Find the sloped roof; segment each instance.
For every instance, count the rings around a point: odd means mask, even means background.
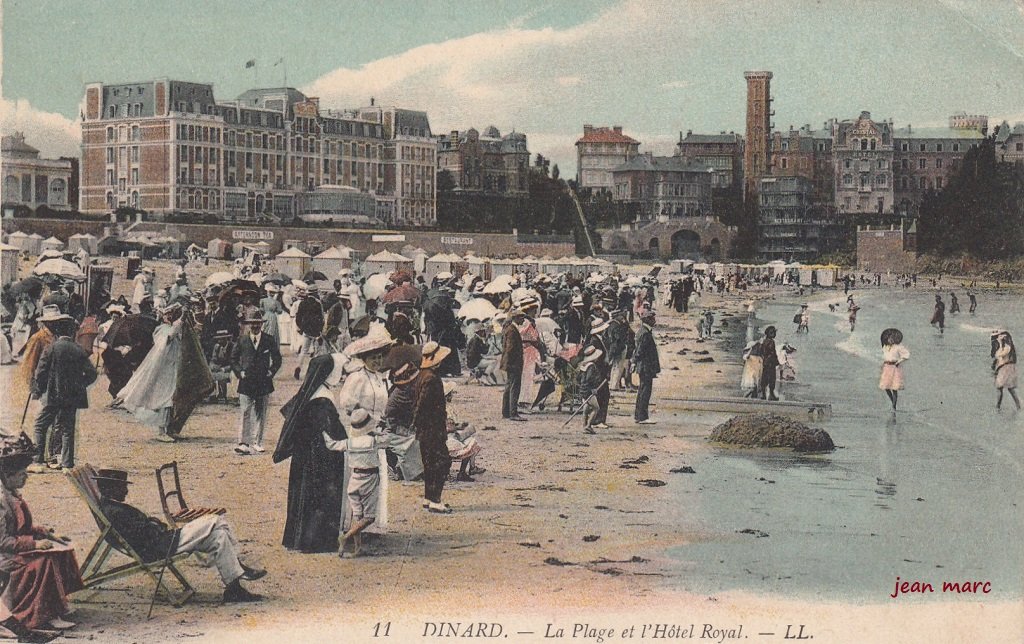
[[[638,141],[609,127],[594,127],[576,142],[577,144],[582,143],[619,143],[640,144]]]
[[[636,157],[612,169],[612,172],[641,170],[646,171],[667,171],[700,173],[711,172],[711,168],[685,157],[657,157],[644,154]]]
[[[980,131],[968,129],[961,129],[944,127],[932,128],[921,128],[912,127],[908,128],[898,128],[893,131],[893,139],[949,139],[972,140],[979,141],[986,137]]]
[[[411,259],[399,254],[385,250],[369,256],[365,261],[390,262],[411,262]]]
[[[737,143],[743,139],[739,134],[731,133],[727,134],[723,133],[719,134],[695,134],[690,131],[681,142],[684,144],[691,143],[695,144],[714,143]]]
[[[0,144],[0,148],[4,152],[11,152],[29,154],[35,155],[39,154],[39,150],[29,145],[24,142],[24,136],[19,133],[16,133],[11,135],[3,136]]]
[[[309,258],[310,255],[295,247],[292,247],[280,253],[275,257],[282,258]]]

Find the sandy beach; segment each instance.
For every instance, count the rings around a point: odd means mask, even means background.
[[[421,510],[422,484],[390,483],[390,523],[385,534],[368,544],[364,557],[343,560],[332,554],[299,555],[280,547],[289,465],[274,465],[269,456],[234,455],[239,409],[233,405],[203,405],[192,416],[178,444],[161,444],[126,412],[107,409],[106,379],[102,375],[90,391],[91,408],[79,415],[78,462],[129,470],[133,483],[128,501],[159,517],[154,468],[176,459],[189,504],[224,506],[247,555],[270,571],[269,577],[248,586],[268,598],[258,605],[221,605],[222,587],[214,572],[191,559],[182,568],[199,592],[195,599],[180,610],[158,601],[151,620],[145,619],[154,586],[141,575],[75,596],[79,626],[67,636],[104,642],[205,641],[373,641],[385,635],[398,643],[443,638],[442,622],[459,622],[451,631],[463,635],[469,622],[499,625],[476,629],[475,634],[519,641],[654,639],[655,629],[641,633],[642,624],[675,624],[692,639],[777,641],[802,631],[819,642],[934,641],[934,633],[964,633],[963,638],[942,641],[1013,641],[1024,629],[1020,603],[957,603],[953,612],[945,602],[848,604],[774,598],[740,592],[706,595],[682,591],[686,563],[665,554],[672,547],[712,538],[693,524],[690,506],[703,495],[692,475],[672,471],[696,466],[690,443],[711,431],[712,419],[656,405],[651,427],[632,423],[632,394],[614,393],[608,429],[586,436],[578,419],[563,427],[568,416],[550,410],[521,423],[503,422],[499,415],[501,388],[460,384],[452,406],[460,418],[476,425],[484,450],[477,463],[488,470],[474,482],[448,484],[443,497],[455,510],[446,517]],[[742,307],[749,295],[705,296],[702,304],[718,310],[719,341],[697,343],[694,317],[661,311],[657,335],[663,368],[653,396],[735,395],[742,341],[729,333],[743,327]],[[92,519],[64,475],[33,475],[24,492],[37,520],[72,537],[81,563],[98,532]],[[293,395],[299,383],[290,377],[297,359],[288,354],[274,384],[266,444],[274,445],[282,424],[279,407]],[[14,367],[3,367],[3,426],[8,432],[18,427],[26,391]],[[158,261],[158,284],[169,284],[173,265]],[[190,269],[190,282],[197,287],[214,266]]]

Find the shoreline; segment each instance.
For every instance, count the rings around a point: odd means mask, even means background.
[[[473,483],[446,484],[444,498],[456,511],[448,516],[428,515],[420,509],[421,484],[390,483],[391,524],[371,555],[342,560],[332,554],[302,555],[281,548],[288,464],[273,465],[268,457],[233,456],[238,407],[203,404],[186,426],[182,444],[166,445],[152,441],[153,432],[122,412],[108,411],[105,376],[90,389],[90,408],[79,416],[79,462],[128,469],[135,484],[127,501],[159,517],[153,468],[177,459],[189,504],[224,506],[245,551],[271,572],[265,580],[248,585],[269,599],[257,605],[220,605],[221,584],[215,573],[190,560],[181,568],[199,594],[181,610],[158,602],[151,621],[145,621],[153,583],[137,575],[72,597],[80,626],[68,635],[108,642],[188,640],[245,642],[299,640],[377,641],[372,632],[375,623],[393,621],[393,642],[437,638],[424,633],[425,624],[443,621],[501,621],[514,641],[541,641],[548,622],[565,626],[568,640],[575,621],[626,628],[639,622],[745,624],[744,634],[756,639],[756,628],[783,630],[786,624],[808,624],[819,642],[887,641],[884,630],[898,624],[901,642],[930,641],[916,636],[947,627],[970,633],[968,625],[987,624],[974,640],[1007,641],[1024,630],[1018,602],[957,603],[957,616],[948,615],[948,602],[842,602],[821,598],[793,599],[732,590],[710,595],[687,589],[688,563],[669,554],[674,547],[723,537],[698,525],[691,506],[709,502],[692,476],[670,470],[699,465],[694,459],[719,457],[696,448],[721,415],[671,411],[666,404],[654,407],[655,426],[637,426],[631,419],[633,395],[613,394],[608,429],[587,437],[579,418],[562,428],[569,414],[541,413],[522,424],[496,419],[502,388],[459,384],[452,406],[461,419],[476,423],[483,448],[478,463],[489,470]],[[656,335],[664,371],[654,384],[653,402],[666,395],[738,394],[747,300],[801,301],[796,293],[755,290],[728,295],[703,295],[688,316],[669,311],[659,293]],[[24,493],[39,523],[56,527],[73,538],[80,562],[97,535],[94,521],[63,475],[33,475]],[[283,422],[278,410],[299,386],[289,375],[297,360],[287,354],[272,397],[266,443],[274,445]],[[706,306],[716,311],[716,340],[697,344],[694,318]],[[16,428],[23,398],[18,387],[4,388],[3,425]],[[806,299],[842,296],[842,289],[805,295]],[[6,367],[0,378],[16,377],[17,367]]]

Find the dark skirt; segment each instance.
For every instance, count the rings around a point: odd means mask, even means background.
[[[286,522],[283,543],[286,548],[306,553],[333,552],[338,549],[344,486],[344,453],[327,450],[320,432],[325,431],[335,439],[345,438],[344,431],[333,403],[323,397],[310,402],[303,411],[303,417],[296,425],[302,428],[302,436],[297,436],[290,464]]]

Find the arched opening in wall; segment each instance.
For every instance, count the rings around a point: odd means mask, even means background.
[[[62,179],[53,179],[50,183],[49,203],[52,205],[65,205],[67,202],[67,189],[66,182]]]
[[[20,183],[18,177],[13,175],[9,175],[4,178],[3,187],[3,193],[6,199],[14,201],[20,192]]]
[[[649,240],[648,247],[649,252],[652,257],[660,257],[660,244],[658,238],[654,237]]]
[[[697,260],[701,250],[699,234],[693,231],[687,230],[679,230],[671,236],[672,258]]]
[[[708,261],[720,261],[722,258],[721,243],[718,238],[713,238],[709,244],[705,251],[706,259]]]

